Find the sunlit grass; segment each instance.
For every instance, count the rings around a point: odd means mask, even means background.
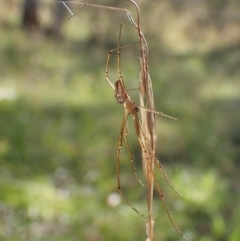
[[[219,99],[217,100],[231,99],[238,98],[240,95],[240,85],[238,79],[232,78],[233,79],[229,79],[227,76],[226,79],[222,80],[220,79],[211,81],[210,83],[205,85],[200,93],[201,93],[201,97],[205,100],[209,99],[212,100]],[[216,87],[217,84],[217,89]]]
[[[90,11],[84,11],[76,18],[65,22],[63,29],[64,38],[57,41],[40,34],[29,34],[19,28],[20,4],[12,0],[11,15],[8,1],[4,2],[0,11],[1,19],[5,24],[0,32],[1,42],[0,117],[0,184],[1,188],[0,197],[0,239],[5,241],[14,240],[54,241],[101,240],[145,240],[145,221],[137,214],[117,195],[116,167],[116,159],[115,155],[123,112],[121,106],[116,103],[113,90],[106,81],[104,76],[107,53],[112,46],[95,45],[90,48],[85,45],[92,32],[87,26],[91,26]],[[231,42],[227,32],[236,40],[238,26],[232,26],[224,33],[212,31],[212,27],[206,28],[203,32],[196,29],[185,34],[192,13],[181,18],[172,12],[165,11],[164,29],[160,26],[156,32],[159,49],[150,47],[150,71],[153,83],[156,105],[156,109],[180,119],[176,122],[157,115],[158,135],[157,156],[164,167],[173,185],[184,197],[179,197],[168,185],[161,175],[160,171],[155,171],[174,219],[181,229],[193,240],[208,241],[216,240],[239,241],[239,174],[238,162],[239,156],[239,79],[237,51],[222,48]],[[146,213],[146,203],[144,190],[135,180],[124,145],[121,155],[121,171],[120,175],[124,192],[133,205],[142,212]],[[159,197],[155,195],[155,211],[156,217],[155,230],[156,240],[181,240],[169,221]],[[122,51],[122,73],[129,89],[138,87],[138,55],[133,47],[130,51]],[[139,176],[142,176],[141,155],[132,121],[129,117],[129,140]],[[105,37],[107,42],[114,40],[113,45],[116,46],[120,19],[108,22],[107,13],[104,13],[103,28],[108,33]],[[112,55],[109,73],[113,82],[117,80],[116,55]],[[124,19],[122,42],[131,42],[125,31],[129,27]],[[156,19],[153,15],[144,22],[144,26],[150,22],[159,24],[159,12]],[[44,1],[41,7],[47,11],[49,1]],[[40,16],[47,21],[50,16],[48,12]],[[128,91],[137,100],[137,91]],[[165,8],[155,3],[156,11]],[[196,30],[201,37],[194,41]],[[224,45],[220,44],[221,40],[220,36],[224,37]],[[106,24],[112,24],[113,28],[108,28]],[[149,40],[154,42],[152,35]]]

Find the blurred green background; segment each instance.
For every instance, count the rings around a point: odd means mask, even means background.
[[[14,0],[2,0],[0,8],[0,228],[0,240],[7,241],[62,241],[145,240],[145,220],[134,212],[117,194],[115,154],[124,108],[115,101],[114,93],[104,77],[105,67],[108,50],[116,47],[120,22],[123,15],[122,45],[137,42],[136,32],[126,16],[120,13],[86,7],[68,22],[67,13],[59,35],[49,34],[53,20],[55,2],[50,0],[39,1],[40,29],[28,31],[21,27],[22,1]],[[179,119],[178,123],[158,115],[158,138],[157,155],[175,188],[183,194],[183,198],[177,196],[158,172],[158,179],[163,190],[173,218],[182,232],[193,241],[240,241],[240,235],[240,80],[240,1],[234,0],[192,1],[138,0],[142,16],[142,28],[149,43],[150,55],[150,72],[154,89],[156,109]],[[136,182],[124,145],[121,157],[121,178],[123,190],[131,203],[142,213],[146,213],[146,190]],[[155,240],[168,241],[183,240],[176,232],[169,220],[157,192],[154,199],[155,229]],[[129,89],[137,88],[139,72],[138,49],[134,46],[121,51],[121,71]],[[132,123],[129,117],[129,140],[139,176],[143,179],[140,151]],[[95,3],[128,8],[136,16],[133,6],[126,2],[104,0]],[[116,55],[113,53],[109,67],[110,77],[113,82],[117,79]],[[131,90],[130,94],[137,102],[137,91]]]

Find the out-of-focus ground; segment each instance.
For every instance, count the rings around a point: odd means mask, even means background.
[[[39,1],[40,30],[25,31],[21,25],[22,0],[3,0],[0,6],[0,225],[0,239],[4,241],[57,241],[145,240],[145,220],[134,212],[117,194],[115,153],[124,109],[115,100],[113,90],[106,81],[104,75],[108,50],[117,47],[120,21],[124,16],[121,45],[137,42],[137,34],[127,17],[121,13],[85,7],[73,19],[65,21],[58,36],[49,35],[54,13],[54,1]],[[150,57],[150,70],[155,97],[156,109],[179,119],[178,123],[158,115],[158,138],[157,155],[175,188],[183,194],[183,198],[176,195],[159,173],[158,179],[163,190],[174,220],[185,235],[193,241],[240,241],[239,221],[240,215],[240,2],[236,0],[221,0],[205,1],[201,0],[165,1],[154,0],[148,1],[139,1],[142,18],[142,29],[149,43]],[[123,190],[130,202],[142,212],[146,212],[146,194],[135,178],[124,145],[122,153],[120,172]],[[139,75],[138,49],[134,46],[121,50],[121,71],[129,89],[137,88]],[[155,199],[155,240],[182,240],[171,224],[156,192]],[[129,140],[139,176],[143,178],[139,145],[129,117]],[[116,2],[117,6],[127,8],[136,16],[133,7],[127,2],[105,0],[95,3],[109,5]],[[113,82],[117,80],[116,55],[112,54],[109,74]],[[130,94],[137,102],[137,91],[131,90]]]

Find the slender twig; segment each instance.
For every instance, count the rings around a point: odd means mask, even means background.
[[[139,41],[140,65],[139,91],[140,105],[135,104],[127,93],[124,84],[120,69],[120,49],[125,48],[120,46],[120,36],[118,43],[118,48],[109,51],[107,61],[105,76],[111,87],[115,89],[116,97],[119,103],[123,104],[125,109],[125,113],[121,128],[117,152],[117,172],[118,188],[125,200],[134,210],[140,214],[137,209],[136,209],[131,205],[122,192],[120,184],[119,169],[120,150],[121,150],[123,137],[126,143],[128,154],[131,160],[133,170],[137,179],[141,183],[137,176],[132,157],[128,144],[126,124],[128,115],[132,113],[134,121],[137,136],[142,152],[142,159],[143,169],[147,183],[147,191],[148,221],[146,225],[147,241],[153,241],[153,227],[155,218],[153,218],[153,189],[155,184],[172,224],[181,236],[188,240],[180,231],[174,222],[169,211],[163,194],[159,184],[158,183],[154,171],[154,164],[156,164],[163,174],[170,186],[176,191],[168,179],[161,165],[155,156],[156,145],[157,141],[156,128],[156,119],[155,114],[165,115],[163,113],[155,111],[154,99],[151,78],[149,72],[149,51],[147,42],[141,28],[141,19],[140,10],[137,3],[133,0],[120,0],[130,2],[135,7],[137,15],[137,20],[135,21],[131,14],[127,9],[123,8],[100,5],[89,3],[90,0],[88,0],[83,3],[72,1],[61,1],[71,14],[71,18],[85,6],[123,12],[127,14],[129,20],[133,25],[137,31]],[[113,51],[117,51],[118,59],[118,69],[119,79],[117,82],[119,87],[117,89],[117,84],[113,85],[108,76],[108,65],[110,56]],[[74,13],[69,9],[66,3],[74,3],[82,6]],[[140,109],[141,115],[141,123],[138,119],[137,111]]]

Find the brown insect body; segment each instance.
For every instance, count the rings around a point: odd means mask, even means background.
[[[170,220],[176,230],[185,240],[189,241],[179,229],[173,220],[169,210],[163,193],[154,171],[154,163],[162,173],[168,184],[178,193],[171,184],[162,166],[155,155],[156,145],[156,125],[155,114],[159,114],[166,117],[176,120],[176,119],[161,112],[155,111],[151,79],[149,74],[148,61],[149,55],[147,42],[140,28],[140,11],[137,3],[133,0],[126,0],[135,6],[137,13],[137,22],[135,22],[131,14],[128,10],[123,8],[90,4],[88,0],[84,3],[76,3],[82,5],[74,14],[65,3],[71,3],[71,1],[61,1],[71,14],[70,18],[76,14],[81,9],[85,6],[107,9],[114,11],[118,11],[126,13],[130,21],[137,30],[139,39],[140,61],[140,82],[139,87],[140,105],[135,104],[128,94],[125,86],[120,69],[120,50],[135,45],[135,44],[120,46],[122,24],[121,22],[118,41],[118,47],[109,51],[107,57],[105,75],[106,79],[112,88],[115,89],[115,96],[118,103],[124,105],[124,115],[120,131],[117,150],[117,163],[116,167],[118,191],[126,202],[135,212],[148,219],[146,227],[147,240],[152,241],[153,239],[153,228],[155,219],[153,216],[153,189],[155,185]],[[148,212],[147,216],[140,213],[128,200],[125,196],[122,190],[120,180],[120,154],[123,142],[125,142],[128,155],[136,178],[141,185],[144,186],[138,177],[134,163],[134,160],[129,147],[128,138],[127,122],[129,115],[132,115],[137,137],[142,153],[143,168],[147,184],[147,200]],[[113,51],[117,51],[118,73],[119,79],[113,84],[109,78],[108,68],[110,57]],[[138,113],[139,109],[141,114],[141,121],[139,120]]]
[[[131,98],[126,91],[125,87],[122,81],[123,80],[119,80],[115,82],[115,97],[117,100],[119,104],[123,104],[124,106],[125,111],[129,114],[137,113],[138,112],[138,108],[132,100]]]

